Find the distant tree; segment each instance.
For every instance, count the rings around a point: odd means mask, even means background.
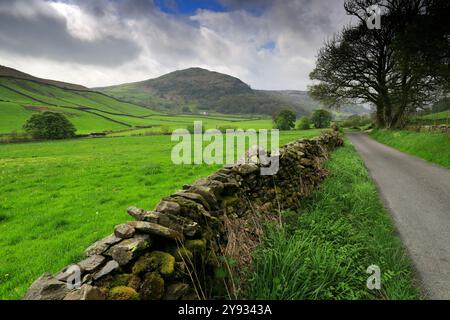
[[[276,129],[283,130],[289,130],[295,127],[296,117],[296,115],[292,110],[288,109],[282,109],[282,110],[275,114],[273,118],[274,125]]]
[[[183,106],[182,108],[182,112],[185,113],[190,113],[191,110],[190,109],[188,106]]]
[[[62,139],[71,138],[75,136],[76,129],[72,123],[63,115],[60,113],[50,112],[46,111],[46,112],[35,114],[31,116],[23,126],[24,130],[31,135],[36,139]]]
[[[303,116],[300,120],[297,126],[298,129],[302,130],[306,130],[310,129],[311,123],[312,123],[310,118],[306,116]]]
[[[311,119],[314,124],[315,128],[326,128],[330,126],[330,123],[332,119],[332,114],[330,111],[323,109],[319,109],[314,111],[312,116]]]

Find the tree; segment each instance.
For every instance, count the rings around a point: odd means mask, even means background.
[[[280,130],[289,130],[295,127],[296,117],[296,115],[292,110],[288,109],[282,109],[276,114],[274,116],[273,120],[275,128],[276,128]]]
[[[332,114],[330,111],[323,109],[319,109],[314,111],[312,116],[311,119],[314,124],[315,128],[326,128],[330,126],[330,123],[332,119]]]
[[[32,135],[33,138],[38,139],[62,139],[71,138],[75,136],[76,130],[74,126],[64,115],[60,113],[50,112],[47,111],[42,113],[34,114],[26,122],[23,127],[26,132]]]
[[[311,119],[309,117],[303,116],[300,120],[297,126],[298,129],[302,130],[306,130],[310,129],[311,123]]]
[[[408,115],[441,97],[448,88],[449,77],[449,33],[447,19],[449,4],[448,0],[347,0],[344,7],[347,13],[357,18],[358,24],[346,27],[332,39],[319,51],[316,67],[310,75],[311,79],[318,82],[310,88],[311,95],[331,107],[337,107],[341,104],[349,101],[370,103],[376,106],[376,121],[378,127],[400,127],[406,122]],[[382,9],[381,29],[369,29],[366,24],[366,8],[377,3]]]

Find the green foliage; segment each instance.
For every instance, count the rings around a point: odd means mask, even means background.
[[[367,116],[353,115],[349,117],[342,122],[341,126],[347,128],[358,128],[364,126],[365,126],[371,123],[370,117]]]
[[[326,128],[330,126],[330,123],[332,119],[332,114],[330,111],[323,109],[319,109],[315,111],[314,111],[312,115],[311,119],[314,124],[315,128]]]
[[[189,133],[193,134],[196,128],[195,129],[194,124],[189,124],[187,127],[187,131],[188,129]],[[201,129],[200,127],[202,133],[205,133],[206,129],[205,125],[203,123],[201,127]]]
[[[264,242],[256,249],[248,288],[244,297],[250,299],[376,299],[417,299],[419,294],[413,283],[413,273],[410,263],[389,217],[380,201],[376,188],[363,163],[351,145],[347,144],[333,153],[326,167],[332,173],[307,200],[302,203],[302,209],[297,215],[290,213],[285,219],[284,229],[280,229],[279,224],[269,224],[265,230]],[[366,268],[373,264],[377,265],[382,269],[381,290],[372,291],[366,288],[367,275]]]
[[[289,130],[295,127],[296,117],[295,113],[292,110],[288,109],[283,109],[277,113],[274,117],[274,127],[280,130]]]
[[[24,130],[31,135],[36,139],[46,139],[50,140],[57,139],[65,139],[74,137],[76,130],[73,124],[63,115],[59,113],[45,111],[47,112],[32,115],[30,119],[26,122],[24,126]]]
[[[304,117],[301,117],[297,125],[297,129],[303,130],[307,130],[311,128],[311,125],[312,123],[310,118],[306,116],[302,116]]]
[[[371,133],[371,136],[379,142],[386,144],[399,150],[438,164],[445,167],[450,168],[450,133],[415,132],[411,131],[377,130]]]

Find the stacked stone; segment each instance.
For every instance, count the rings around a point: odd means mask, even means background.
[[[326,173],[321,166],[330,151],[343,143],[342,137],[336,132],[328,132],[315,139],[295,141],[281,148],[279,154],[279,171],[273,176],[260,176],[260,168],[271,164],[262,162],[252,154],[247,154],[247,162],[226,167],[207,177],[199,180],[168,197],[162,199],[152,212],[130,206],[128,213],[136,220],[115,226],[113,234],[96,242],[85,250],[86,259],[76,264],[80,273],[81,287],[70,289],[73,266],[68,266],[55,275],[45,274],[34,282],[23,299],[44,300],[104,300],[194,299],[206,298],[204,284],[209,284],[212,291],[208,296],[214,295],[215,272],[220,266],[221,247],[227,244],[227,236],[223,221],[225,217],[232,219],[238,219],[256,211],[264,213],[290,208],[294,209],[299,207],[301,197],[305,196],[322,180]]]
[[[442,124],[438,125],[410,125],[405,128],[409,130],[411,131],[424,132],[438,132],[445,133],[450,132],[450,125]]]

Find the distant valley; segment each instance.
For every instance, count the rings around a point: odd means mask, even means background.
[[[51,111],[65,114],[75,126],[79,135],[100,132],[115,132],[144,130],[145,134],[150,133],[167,132],[176,128],[186,128],[196,120],[202,120],[207,128],[217,128],[227,126],[247,128],[258,127],[271,128],[270,115],[283,108],[291,108],[300,116],[308,114],[322,106],[310,98],[306,91],[271,91],[255,90],[237,78],[219,73],[197,68],[176,71],[155,79],[110,87],[91,89],[79,85],[39,78],[11,68],[0,66],[0,134],[8,134],[12,132],[22,132],[22,126],[34,112]],[[347,115],[368,112],[357,106],[348,106],[343,112]]]

